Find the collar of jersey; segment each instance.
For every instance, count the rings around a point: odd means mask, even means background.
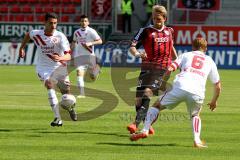
[[[158,31],[159,32],[164,31],[162,30],[166,27],[165,26],[164,24],[161,29],[158,29],[153,26],[155,25],[150,25],[150,27]]]
[[[49,34],[45,33],[45,30],[44,33],[45,36],[53,36],[53,35],[55,31],[51,34]]]
[[[85,28],[80,27],[81,31],[86,31],[88,28],[88,26]]]
[[[205,56],[206,54],[204,52],[197,50],[193,51],[193,53],[195,53],[200,54]]]

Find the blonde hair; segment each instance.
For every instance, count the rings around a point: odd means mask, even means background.
[[[204,51],[204,53],[207,49],[207,42],[204,38],[200,37],[199,37],[195,39],[194,39],[192,43],[192,46],[193,50],[197,50]]]
[[[160,5],[154,5],[152,8],[152,14],[157,13],[157,14],[161,14],[162,16],[166,18],[167,16],[167,11],[165,7]]]

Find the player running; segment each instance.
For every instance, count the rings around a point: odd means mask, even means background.
[[[192,123],[192,128],[194,139],[194,147],[201,148],[208,147],[200,139],[201,126],[200,111],[201,111],[205,95],[205,91],[206,81],[208,77],[214,85],[214,93],[212,99],[208,104],[211,110],[214,111],[217,105],[217,100],[220,94],[221,90],[221,86],[219,74],[216,65],[213,60],[209,56],[205,55],[207,48],[207,41],[202,38],[196,38],[193,42],[192,47],[193,51],[182,54],[178,59],[174,61],[168,69],[169,72],[175,71],[178,68],[180,68],[180,73],[176,77],[174,81],[172,91],[167,91],[165,95],[161,96],[157,102],[150,108],[147,114],[143,129],[142,129],[141,133],[136,134],[132,134],[130,138],[133,142],[141,138],[146,138],[149,133],[149,129],[151,125],[157,117],[160,111],[166,109],[172,109],[176,107],[180,102],[186,102],[187,107]],[[166,73],[166,75],[170,73]]]
[[[79,98],[83,98],[85,97],[84,84],[84,77],[85,75],[87,70],[89,70],[90,76],[91,79],[96,80],[100,72],[100,67],[97,63],[97,59],[94,53],[94,45],[102,44],[102,41],[100,37],[97,32],[93,28],[89,27],[89,20],[87,16],[83,14],[80,18],[80,28],[74,32],[72,44],[71,42],[71,49],[73,50],[74,62],[74,63],[77,68],[77,85],[80,91],[80,95],[76,97]]]
[[[51,126],[62,126],[63,123],[60,115],[58,101],[54,87],[54,84],[58,86],[62,94],[69,93],[70,89],[70,83],[67,70],[67,66],[66,62],[71,60],[71,52],[69,42],[64,34],[56,30],[57,26],[57,15],[54,13],[46,13],[45,18],[45,29],[41,30],[34,30],[27,32],[23,40],[19,50],[19,57],[24,58],[26,54],[24,49],[26,45],[31,38],[34,42],[37,47],[38,55],[38,61],[36,65],[36,71],[41,81],[44,81],[44,84],[47,89],[48,93],[48,99],[54,113],[54,119],[51,123]],[[69,113],[72,120],[77,121],[77,115],[73,108],[69,108]]]
[[[132,42],[130,49],[131,54],[137,57],[142,58],[141,72],[138,78],[138,84],[136,94],[135,104],[136,112],[136,116],[135,121],[131,124],[126,127],[130,133],[135,133],[137,130],[140,123],[145,119],[149,106],[150,98],[153,94],[157,96],[158,94],[158,89],[157,84],[163,75],[167,68],[171,63],[177,56],[175,49],[173,46],[173,29],[165,26],[165,22],[167,17],[167,12],[164,6],[156,5],[152,8],[153,25],[150,25],[144,28],[141,28],[135,36]],[[145,50],[146,51],[141,53],[137,51],[137,44],[142,44]],[[153,129],[151,126],[150,130],[150,134],[155,134]]]

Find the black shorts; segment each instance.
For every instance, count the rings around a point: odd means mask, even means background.
[[[160,70],[149,70],[141,71],[141,72],[138,78],[138,85],[136,89],[136,97],[142,97],[144,93],[144,90],[147,88],[151,89],[154,95],[157,96],[158,96],[158,90],[159,90],[157,86],[156,85],[162,77],[166,70],[162,70],[164,69]]]

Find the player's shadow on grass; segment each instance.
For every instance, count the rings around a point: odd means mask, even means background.
[[[148,146],[159,147],[167,147],[171,146],[169,147],[174,146],[178,146],[178,145],[174,143],[164,144],[146,144],[132,143],[134,142],[130,143],[121,143],[107,142],[102,143],[102,142],[100,143],[95,143],[98,145],[105,145],[120,146],[146,146],[150,147]]]
[[[38,133],[49,134],[85,134],[89,135],[87,134],[98,135],[105,135],[110,136],[125,137],[130,137],[127,135],[115,133],[98,132],[83,131],[66,132],[54,132],[48,131],[50,132],[46,131],[43,131]]]
[[[118,105],[119,100],[118,99],[115,95],[106,91],[96,90],[98,89],[93,89],[85,87],[86,97],[90,97],[102,100],[102,103],[91,110],[86,112],[76,114],[78,115],[78,120],[76,121],[86,121],[98,118],[99,117],[103,116],[108,113],[114,110]],[[72,121],[67,111],[61,108],[60,109],[62,119],[68,121]],[[77,95],[79,94],[79,90],[77,86],[72,86],[71,89],[71,93]],[[81,101],[78,105],[78,103],[76,104],[77,106],[81,106]]]
[[[46,130],[46,128],[31,128],[17,129],[10,129],[2,128],[1,130],[0,128],[0,132],[12,132],[25,131],[33,131]]]

